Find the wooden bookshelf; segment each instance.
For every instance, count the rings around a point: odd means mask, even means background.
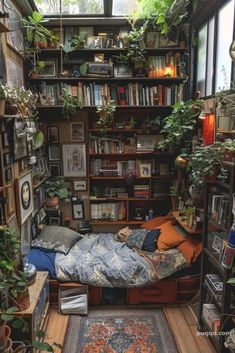
[[[195,230],[195,229],[190,227],[187,225],[187,221],[182,219],[182,216],[180,216],[180,212],[178,211],[172,211],[171,213],[174,218],[180,225],[185,231],[191,235],[195,235],[202,234],[202,230]]]

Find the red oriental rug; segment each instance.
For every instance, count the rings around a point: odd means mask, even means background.
[[[162,309],[141,309],[137,310],[133,309],[98,309],[94,310],[90,310],[88,317],[70,316],[68,327],[63,353],[178,353],[178,351],[169,325]]]

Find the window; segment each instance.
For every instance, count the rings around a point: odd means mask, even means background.
[[[197,72],[197,90],[201,91],[201,96],[205,96],[205,88],[206,68],[207,48],[207,24],[203,26],[199,32],[198,39],[198,53]]]
[[[121,0],[113,0],[113,7],[112,14],[115,16],[123,16],[128,15],[135,9],[136,5],[136,0],[125,0],[119,1]]]
[[[207,58],[207,64],[206,83],[206,96],[212,95],[213,82],[213,78],[214,70],[213,71],[214,63],[214,25],[215,21],[214,17],[209,21],[208,26],[208,44],[207,53],[208,51]]]
[[[216,64],[216,68],[215,75],[216,73],[215,90],[216,92],[222,89],[227,89],[230,87],[231,77],[231,59],[229,53],[229,48],[231,44],[233,37],[234,12],[234,0],[230,0],[219,10],[218,17],[218,37],[217,41]]]
[[[104,14],[104,7],[103,0],[61,0],[62,14],[67,15],[97,15]],[[60,0],[35,0],[35,3],[39,11],[44,15],[60,15]]]

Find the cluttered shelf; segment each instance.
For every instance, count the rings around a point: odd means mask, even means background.
[[[183,216],[181,216],[179,211],[172,211],[171,213],[173,217],[182,227],[186,232],[192,235],[202,234],[202,228],[201,230],[197,230],[193,228],[188,226],[186,220],[181,217]]]

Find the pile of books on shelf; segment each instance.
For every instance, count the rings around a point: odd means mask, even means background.
[[[222,298],[223,288],[223,281],[222,277],[218,274],[206,274],[205,279],[205,285],[208,289],[215,299],[216,301],[221,302]]]
[[[218,334],[220,330],[221,322],[220,318],[220,314],[215,304],[209,303],[205,303],[207,304],[203,304],[202,316],[204,320],[208,326],[211,330],[213,332]]]
[[[150,198],[151,194],[150,193],[150,185],[148,184],[137,184],[139,185],[134,185],[133,188],[133,196],[136,198],[144,198],[142,199]]]
[[[154,152],[156,144],[162,140],[163,139],[163,135],[159,134],[155,135],[138,135],[137,138],[137,153],[147,153]]]
[[[107,182],[106,185],[104,185],[92,186],[91,190],[91,194],[90,199],[105,198],[128,198],[128,193],[126,187],[122,186],[107,186]],[[98,196],[97,193],[97,188],[98,190]]]
[[[211,194],[209,198],[209,214],[211,218],[211,220],[216,222],[221,225],[226,227],[228,218],[228,213],[229,201],[224,195],[218,194]]]
[[[115,153],[113,154],[122,153],[124,150],[124,140],[122,139],[117,139],[105,137],[102,137],[90,136],[90,140],[89,147],[90,153],[95,153],[99,154],[108,153],[106,154]]]
[[[126,210],[125,203],[123,202],[116,202],[114,203],[99,203],[91,204],[91,220],[96,221],[115,221],[124,220],[126,215]]]

